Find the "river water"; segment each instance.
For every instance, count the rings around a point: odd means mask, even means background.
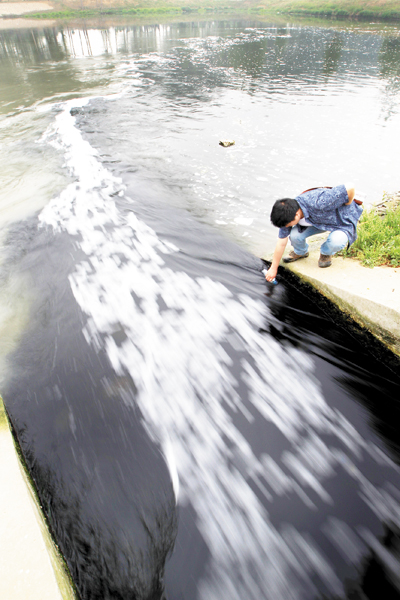
[[[272,249],[276,234],[268,219],[274,198],[295,194],[312,185],[354,181],[370,202],[398,187],[400,36],[396,27],[356,26],[324,27],[227,20],[146,25],[122,24],[97,27],[60,27],[0,31],[0,101],[2,141],[1,239],[2,395],[44,509],[82,599],[99,599],[240,600],[297,600],[399,598],[400,468],[397,429],[399,392],[398,361],[290,276],[282,276],[277,287],[265,284],[260,256]],[[220,139],[236,140],[233,147],[221,148]]]

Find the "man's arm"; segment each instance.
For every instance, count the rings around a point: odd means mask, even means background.
[[[278,238],[274,252],[272,261],[271,265],[266,274],[265,277],[267,281],[272,281],[276,277],[278,269],[279,264],[282,257],[288,241],[289,237],[284,238]]]
[[[317,198],[311,197],[311,205],[309,205],[309,212],[314,208],[321,212],[327,210],[337,209],[345,205],[349,205],[353,202],[355,195],[355,189],[353,183],[343,184],[338,186],[323,188],[314,188],[319,191]],[[346,194],[343,193],[343,187],[345,188]],[[312,188],[309,192],[313,192]],[[347,196],[347,201],[345,201]]]
[[[353,184],[345,184],[349,200],[347,203],[344,204],[349,205],[353,202],[355,194],[355,188]]]

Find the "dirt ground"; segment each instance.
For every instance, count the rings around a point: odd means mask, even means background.
[[[4,2],[0,1],[0,17],[5,16],[21,15],[32,12],[36,12],[50,10],[54,8],[54,5],[47,2]]]

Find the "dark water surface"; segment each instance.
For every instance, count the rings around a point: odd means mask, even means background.
[[[399,363],[369,338],[357,333],[335,310],[294,279],[282,276],[277,287],[266,285],[257,249],[275,234],[266,220],[272,198],[300,185],[304,177],[345,175],[350,169],[374,181],[363,162],[386,165],[389,177],[395,178],[391,153],[371,156],[365,143],[355,155],[342,140],[351,126],[361,137],[374,135],[374,145],[397,144],[398,105],[396,97],[399,69],[398,34],[292,26],[279,30],[271,25],[227,22],[83,31],[55,30],[2,33],[2,73],[6,73],[2,152],[9,158],[5,184],[14,189],[4,206],[2,284],[3,314],[15,316],[15,330],[1,386],[5,403],[45,512],[83,600],[106,599],[235,600],[391,599],[400,597]],[[244,130],[232,152],[218,147],[219,138]],[[337,150],[326,146],[317,121],[326,117]],[[364,100],[363,128],[352,102]],[[314,142],[303,143],[307,113]],[[66,100],[68,95],[91,95],[95,98]],[[336,118],[347,113],[347,126]],[[19,182],[11,174],[18,164]]]

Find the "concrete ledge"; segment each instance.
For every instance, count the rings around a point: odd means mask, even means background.
[[[0,395],[0,572],[0,598],[7,600],[74,600],[75,596],[64,562],[50,536],[43,517],[16,451],[1,397]]]
[[[322,269],[318,267],[319,250],[313,245],[309,257],[284,266],[315,287],[321,293],[332,301],[344,312],[358,323],[369,330],[393,352],[400,357],[400,268],[380,267],[375,267],[371,269],[364,267],[356,260],[340,257],[333,258],[331,267]]]

